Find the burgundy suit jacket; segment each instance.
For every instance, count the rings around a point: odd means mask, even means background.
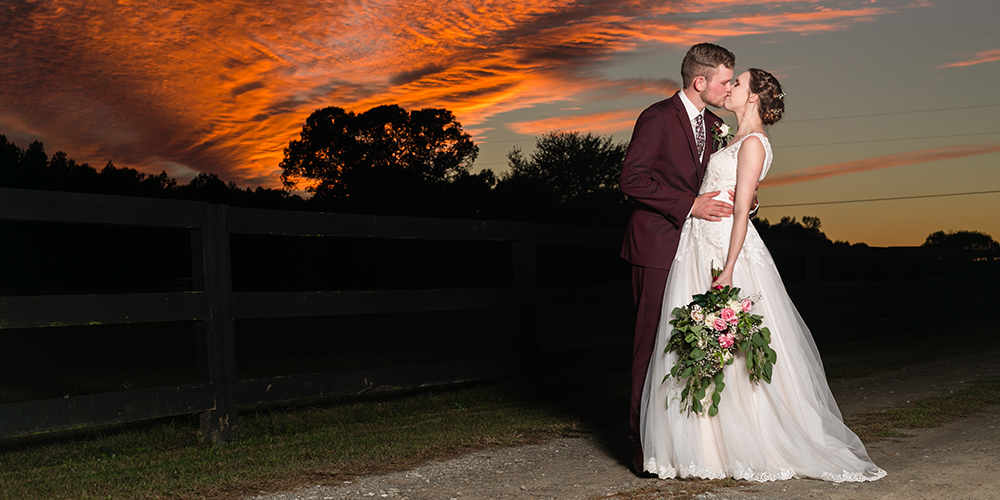
[[[633,200],[635,205],[626,228],[621,256],[633,265],[663,269],[669,269],[677,249],[681,229],[698,193],[710,155],[716,150],[711,132],[723,121],[706,109],[704,116],[706,128],[706,148],[702,161],[698,159],[697,148],[689,118],[679,95],[675,93],[672,97],[654,104],[642,112],[637,121],[626,154],[620,180],[620,189]]]

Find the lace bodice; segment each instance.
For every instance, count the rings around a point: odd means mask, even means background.
[[[720,222],[709,222],[689,216],[685,222],[679,247],[675,259],[683,258],[694,246],[700,246],[707,251],[700,254],[708,261],[700,263],[706,270],[711,266],[720,267],[725,262],[732,229],[732,217],[725,218]],[[743,142],[750,136],[756,136],[761,140],[765,148],[765,159],[759,180],[763,180],[769,169],[773,157],[769,142],[765,135],[758,133],[752,133],[713,154],[709,161],[701,188],[700,193],[720,191],[716,199],[731,202],[728,191],[735,188],[737,179],[738,152]],[[766,249],[754,227],[750,223],[741,255],[756,264],[761,264],[768,258]]]
[[[729,202],[728,190],[736,188],[738,153],[743,141],[752,136],[758,137],[762,141],[766,153],[763,167],[758,181],[763,180],[770,167],[773,155],[768,138],[762,133],[751,133],[732,144],[714,153],[710,158],[699,194],[714,191],[723,191],[718,198]]]

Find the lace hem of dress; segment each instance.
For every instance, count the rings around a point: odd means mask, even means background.
[[[837,483],[848,482],[860,482],[875,481],[884,477],[887,475],[886,471],[876,467],[875,471],[857,472],[851,472],[845,471],[841,474],[824,473],[820,479]]]
[[[661,479],[682,478],[695,477],[705,479],[722,479],[730,477],[739,480],[746,480],[756,482],[769,482],[789,480],[797,477],[793,470],[781,468],[776,472],[770,472],[766,471],[758,472],[738,462],[733,470],[712,470],[706,467],[699,467],[693,463],[687,466],[682,466],[678,469],[668,465],[657,465],[655,457],[647,460],[644,468],[648,472],[654,473]]]

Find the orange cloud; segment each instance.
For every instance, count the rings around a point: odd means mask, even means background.
[[[743,0],[675,2],[622,2],[615,0],[570,3],[553,0],[373,0],[369,2],[210,0],[182,4],[104,0],[42,0],[4,5],[0,23],[0,81],[4,82],[0,107],[0,132],[22,143],[38,138],[48,147],[100,166],[109,158],[122,165],[180,176],[209,171],[244,185],[279,186],[281,152],[311,112],[327,105],[362,111],[379,104],[394,103],[409,108],[446,107],[471,128],[504,113],[559,102],[572,105],[634,94],[669,95],[677,85],[667,80],[615,80],[602,76],[599,65],[619,53],[664,44],[685,45],[698,41],[760,33],[832,31],[891,12],[885,9],[840,7],[836,2]],[[622,116],[609,113],[519,124],[525,132],[573,120],[599,131],[624,126]]]
[[[591,132],[597,134],[611,134],[631,129],[638,115],[637,110],[621,110],[600,113],[596,113],[584,115],[556,117],[530,121],[511,123],[507,125],[511,130],[524,135],[542,135],[549,132],[558,131],[576,131]]]
[[[990,145],[967,145],[930,149],[882,156],[855,161],[814,167],[766,177],[760,184],[760,188],[774,187],[816,180],[829,177],[906,165],[995,153],[1000,151],[1000,143]]]
[[[964,67],[990,62],[1000,61],[1000,49],[986,51],[977,53],[972,59],[948,64],[937,67],[939,68]]]

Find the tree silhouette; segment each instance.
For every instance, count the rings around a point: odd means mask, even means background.
[[[968,250],[1000,250],[1000,244],[989,235],[978,231],[971,231],[961,230],[959,231],[938,231],[928,235],[922,247],[950,248]]]
[[[761,237],[766,240],[791,241],[818,243],[833,243],[820,229],[822,223],[818,217],[804,216],[801,223],[794,217],[784,216],[778,223],[772,224],[766,219],[754,219],[754,225]]]
[[[298,140],[291,140],[280,164],[282,181],[287,188],[296,188],[301,181],[317,201],[337,209],[375,213],[411,213],[415,209],[439,203],[448,185],[467,176],[479,150],[450,111],[443,109],[426,109],[409,112],[396,105],[385,105],[357,114],[335,107],[319,109],[308,117]]]
[[[623,143],[614,143],[611,138],[576,132],[551,132],[536,139],[535,150],[527,158],[519,147],[513,148],[508,154],[509,171],[502,175],[496,189],[499,204],[512,208],[515,218],[548,222],[581,223],[620,227],[624,222],[630,208],[617,185],[627,145]]]

